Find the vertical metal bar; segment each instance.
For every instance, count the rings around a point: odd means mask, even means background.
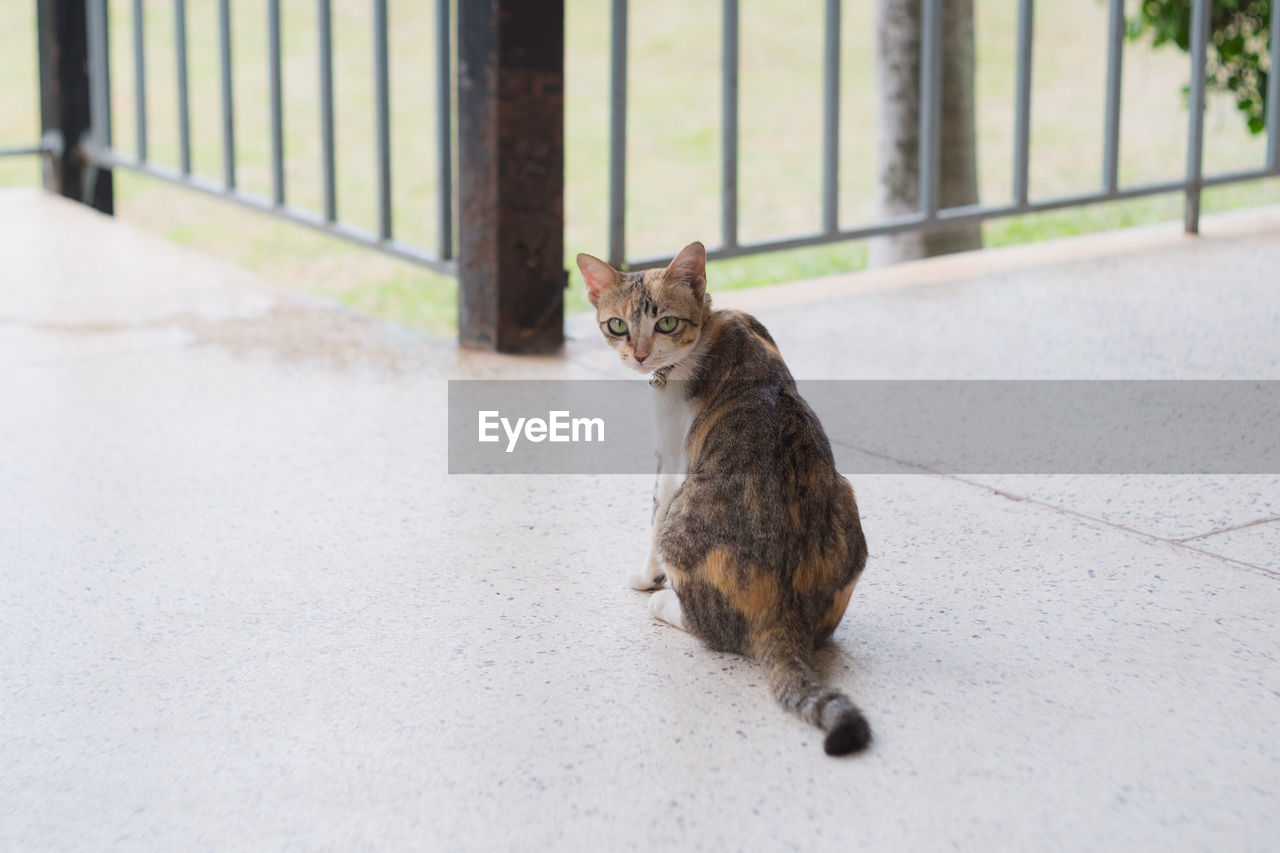
[[[136,114],[136,143],[138,160],[145,162],[148,158],[145,44],[145,26],[143,0],[133,0],[132,16],[133,20],[134,63]]]
[[[102,132],[106,145],[111,148],[114,144],[113,131],[113,113],[111,95],[112,90],[110,69],[109,22],[109,5],[108,0],[101,0],[100,9],[100,24],[101,28],[98,77],[101,81],[103,128]]]
[[[1272,171],[1280,173],[1280,2],[1272,0],[1270,7],[1270,68],[1268,76],[1268,88],[1266,104],[1266,125],[1268,137],[1267,148],[1267,162]]]
[[[823,129],[823,186],[822,219],[824,233],[831,234],[838,230],[839,176],[840,66],[841,26],[841,0],[826,0],[825,12]]]
[[[739,0],[723,0],[722,61],[722,243],[725,248],[735,247],[738,242],[738,118],[739,58]]]
[[[1118,169],[1120,118],[1122,91],[1123,45],[1125,33],[1124,0],[1110,0],[1108,38],[1106,111],[1103,159],[1103,185],[1107,194],[1114,194],[1118,188]]]
[[[268,42],[271,142],[272,196],[274,205],[283,206],[286,200],[284,164],[283,121],[283,103],[281,53],[280,0],[268,0]]]
[[[335,175],[335,158],[334,135],[331,11],[330,0],[317,0],[319,51],[320,113],[321,128],[323,215],[326,222],[335,222],[337,217]]]
[[[1198,233],[1202,182],[1204,113],[1206,78],[1205,60],[1211,8],[1210,0],[1193,0],[1190,49],[1191,59],[1186,186],[1186,194],[1184,210],[1184,231],[1189,234]]]
[[[1034,0],[1020,0],[1017,29],[1017,49],[1013,195],[1014,205],[1024,207],[1028,201],[1030,116],[1031,102],[1032,46],[1034,27]]]
[[[91,134],[96,145],[103,149],[109,149],[112,144],[110,122],[110,95],[108,50],[107,9],[106,0],[86,0],[87,64],[89,69],[90,109]],[[76,140],[67,140],[67,145],[73,148]]]
[[[609,164],[610,170],[608,260],[614,267],[620,267],[625,261],[626,159],[627,95],[628,0],[612,0],[611,22],[610,109],[610,143]]]
[[[921,31],[921,72],[919,147],[919,209],[929,219],[935,218],[938,208],[939,186],[939,148],[941,115],[942,17],[941,0],[923,0]]]
[[[373,32],[375,123],[378,221],[378,237],[383,240],[390,240],[392,236],[391,159],[389,121],[388,23],[387,0],[373,0],[372,18]]]
[[[177,75],[179,152],[180,168],[184,175],[190,175],[191,171],[189,92],[187,50],[186,0],[175,0],[174,7],[175,46]]]
[[[223,135],[224,182],[227,189],[234,189],[236,185],[236,177],[232,64],[230,8],[230,0],[219,0],[219,35],[221,78],[221,104]]]
[[[438,150],[437,167],[437,210],[439,230],[439,242],[438,255],[443,260],[453,258],[452,121],[451,92],[451,39],[450,0],[436,0],[436,30],[437,146]]]

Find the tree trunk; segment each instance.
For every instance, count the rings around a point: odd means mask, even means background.
[[[879,125],[878,143],[879,157],[878,207],[881,218],[916,212],[919,203],[918,186],[920,93],[921,0],[878,0],[877,56]],[[974,83],[975,60],[973,0],[943,0],[943,57],[940,152],[938,199],[941,208],[972,204],[978,202]],[[976,222],[925,232],[906,233],[875,238],[871,241],[869,262],[872,267],[981,247],[981,226]]]

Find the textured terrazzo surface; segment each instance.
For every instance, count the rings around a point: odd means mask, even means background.
[[[446,475],[445,380],[453,377],[616,376],[587,319],[573,318],[565,357],[522,360],[473,354],[272,288],[251,276],[34,192],[0,192],[0,822],[0,849],[860,849],[1273,849],[1280,832],[1280,477],[876,475],[855,480],[873,556],[822,668],[864,707],[877,738],[867,755],[837,762],[822,755],[818,734],[774,707],[754,666],[654,623],[623,577],[644,551],[649,477],[466,477]],[[1280,378],[1280,214],[1274,211],[1207,221],[1199,241],[1162,229],[918,264],[894,271],[730,295],[720,301],[758,312],[799,375],[814,378]]]

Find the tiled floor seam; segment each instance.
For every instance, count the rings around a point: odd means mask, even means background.
[[[1276,522],[1280,521],[1280,515],[1261,518],[1241,524],[1213,530],[1209,532],[1182,538],[1168,540],[1179,543],[1183,543],[1244,529],[1264,524]]]
[[[1260,572],[1272,578],[1280,579],[1280,571],[1275,570],[1218,554],[1179,542],[1167,540],[1156,540],[1164,541],[1177,548],[1216,558],[1221,561]]]
[[[1040,501],[1026,496],[1013,495],[985,484],[958,476],[937,472],[930,472],[937,476],[976,487],[1008,499],[1024,502],[1050,510],[1054,512],[1116,529],[1149,541],[1163,544],[1173,548],[1192,552],[1213,558],[1222,562],[1261,573],[1275,579],[1280,579],[1280,571],[1222,555],[1186,544],[1187,540],[1173,539],[1158,536],[1124,525],[1102,519],[1074,510]]]
[[[938,471],[927,466],[898,459],[839,441],[832,442],[908,468],[913,468],[923,473],[975,487],[1009,500],[1028,503],[1054,512],[1116,529],[1144,539],[1213,558],[1225,563],[1259,572],[1271,578],[1280,579],[1280,571],[1228,557],[1186,544],[1186,540],[1179,540],[1156,536],[1131,527],[1091,516],[1074,510],[1040,501],[1030,497],[1016,494],[953,474]],[[1245,527],[1267,521],[1280,519],[1264,519],[1241,526]]]

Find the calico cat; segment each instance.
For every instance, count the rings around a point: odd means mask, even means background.
[[[630,578],[634,588],[655,590],[648,609],[655,617],[698,636],[709,648],[752,656],[764,664],[772,690],[780,703],[826,732],[825,752],[834,755],[860,751],[871,741],[868,723],[847,696],[821,683],[811,665],[812,651],[830,637],[843,616],[868,554],[852,487],[836,470],[828,441],[817,417],[801,397],[772,337],[755,318],[737,311],[713,311],[706,289],[705,250],[697,241],[684,248],[666,269],[624,273],[585,253],[576,258],[603,336],[629,367],[651,374],[659,441],[650,551],[643,568]]]

